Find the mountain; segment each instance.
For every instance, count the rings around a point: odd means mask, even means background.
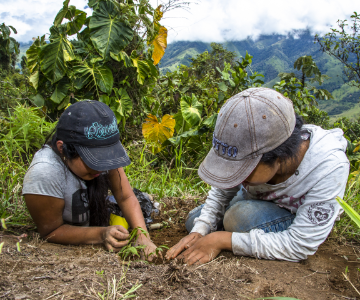
[[[328,112],[331,117],[334,118],[345,116],[350,118],[355,117],[357,118],[360,114],[360,89],[346,85],[342,77],[342,64],[335,59],[321,52],[318,45],[314,43],[314,37],[307,31],[300,31],[286,35],[263,35],[255,40],[249,38],[245,40],[227,42],[222,45],[228,49],[236,53],[240,57],[245,55],[246,51],[253,56],[252,70],[261,73],[265,76],[265,86],[272,87],[279,80],[277,76],[279,72],[294,72],[293,65],[297,58],[304,55],[311,55],[317,64],[322,73],[327,75],[331,78],[321,86],[332,93],[334,100],[320,101],[319,107]],[[164,56],[161,61],[160,68],[163,72],[174,71],[180,64],[189,65],[192,57],[205,51],[211,51],[210,43],[182,41],[179,41],[168,45]],[[31,45],[31,43],[21,43],[20,48],[20,59]],[[17,65],[20,67],[20,60]]]
[[[360,90],[346,85],[342,77],[342,66],[340,62],[326,54],[321,52],[318,44],[314,43],[314,37],[307,31],[297,31],[292,34],[286,35],[262,35],[258,39],[254,40],[250,38],[240,41],[233,41],[224,43],[223,46],[229,50],[235,52],[239,56],[245,56],[246,51],[253,56],[252,70],[261,73],[265,76],[265,85],[271,87],[279,80],[277,76],[279,72],[294,72],[293,65],[297,58],[304,55],[311,55],[317,64],[322,73],[332,77],[321,86],[332,93],[334,100],[322,101],[319,103],[319,107],[335,117],[341,116],[354,117],[358,116],[360,111]],[[160,66],[163,72],[170,71],[174,71],[180,64],[189,65],[192,57],[207,50],[211,51],[210,43],[196,42],[180,41],[168,45]]]

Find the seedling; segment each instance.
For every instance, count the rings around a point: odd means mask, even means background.
[[[124,261],[127,257],[132,256],[136,256],[140,257],[141,250],[142,250],[147,247],[144,245],[135,246],[136,243],[138,238],[138,233],[139,229],[145,236],[147,236],[147,232],[143,229],[140,227],[136,227],[138,228],[133,229],[130,234],[129,240],[126,246],[125,246],[120,250],[119,255]]]
[[[104,272],[104,270],[100,270],[102,271],[95,271],[96,275],[98,275],[102,278],[103,278]]]
[[[146,245],[141,245],[135,246],[136,243],[138,238],[138,232],[140,229],[140,232],[144,234],[146,236],[148,236],[148,234],[145,230],[140,227],[136,227],[138,228],[133,229],[130,234],[129,240],[126,246],[123,247],[118,253],[121,258],[125,260],[127,257],[132,256],[136,256],[140,258],[140,254],[142,250],[146,248]],[[157,247],[154,252],[152,252],[146,256],[146,260],[150,256],[156,254],[156,256],[165,249],[169,249],[170,248],[165,245],[160,245],[162,246]]]
[[[156,254],[156,256],[159,256],[157,255],[165,249],[168,250],[169,248],[169,247],[165,245],[162,245],[158,247],[155,249],[155,252],[151,252],[148,256],[150,256],[154,254]]]

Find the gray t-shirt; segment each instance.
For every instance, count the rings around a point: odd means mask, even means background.
[[[50,147],[46,145],[35,154],[31,164],[24,178],[22,194],[31,194],[49,196],[57,198],[64,199],[65,203],[63,214],[63,219],[65,223],[73,225],[84,226],[89,226],[89,220],[90,214],[88,197],[87,192],[87,187],[84,181],[75,176],[65,165],[60,158]]]

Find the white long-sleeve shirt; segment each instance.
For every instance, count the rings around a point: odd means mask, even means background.
[[[232,251],[236,255],[254,256],[258,258],[287,260],[296,261],[302,260],[315,253],[321,243],[323,243],[331,231],[335,221],[343,211],[335,198],[338,196],[343,197],[349,173],[349,162],[345,154],[347,143],[340,129],[326,130],[314,125],[304,125],[303,128],[311,134],[309,147],[296,173],[284,182],[276,185],[263,184],[258,186],[245,186],[245,199],[255,199],[271,201],[297,215],[292,224],[285,231],[274,233],[266,233],[262,230],[254,229],[247,233],[232,233]],[[194,220],[194,226],[191,232],[197,232],[203,235],[216,231],[216,225],[224,217],[225,209],[241,188],[240,186],[225,190],[213,187],[211,188],[200,216]]]

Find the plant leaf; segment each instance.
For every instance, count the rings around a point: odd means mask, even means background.
[[[99,97],[99,101],[106,104],[106,105],[110,105],[110,101],[111,103],[109,96],[107,95],[102,95]]]
[[[66,71],[66,62],[74,59],[75,57],[73,52],[71,43],[64,37],[61,34],[58,38],[54,39],[52,43],[45,45],[41,47],[40,56],[40,63],[41,69],[43,73],[51,82],[53,84],[60,80],[65,75]]]
[[[33,97],[32,98],[33,101],[35,105],[39,107],[43,107],[45,103],[45,101],[41,94],[38,94]]]
[[[206,119],[203,123],[205,125],[209,127],[210,128],[215,128],[216,120],[217,122],[218,113],[214,113],[214,114]]]
[[[128,67],[133,66],[133,65],[130,58],[129,57],[126,52],[122,51],[121,51],[117,54],[119,55],[116,55],[112,52],[110,52],[110,56],[115,60],[119,62],[124,61],[125,68],[126,67]]]
[[[65,98],[70,87],[70,83],[68,78],[66,77],[64,77],[56,84],[55,89],[53,93],[50,98],[52,101],[58,104]]]
[[[63,9],[62,7],[56,16],[54,20],[54,24],[55,26],[59,26],[62,22],[64,18],[68,11],[68,5],[70,1],[71,0],[65,0],[63,3]]]
[[[193,96],[192,94],[192,98],[185,96],[181,99],[180,103],[182,115],[186,122],[187,122],[193,127],[194,127],[200,124],[201,120],[202,105],[197,99],[194,94]]]
[[[33,87],[34,87],[36,91],[38,87],[39,79],[40,71],[38,70],[36,71],[30,75],[29,80],[29,81]]]
[[[151,73],[151,69],[147,63],[147,62],[142,60],[136,55],[136,51],[134,50],[131,55],[131,57],[134,67],[138,68],[137,69],[137,73],[138,73],[137,79],[140,84],[143,84],[147,76]]]
[[[118,97],[118,100],[115,101],[119,104],[117,111],[122,117],[125,117],[126,114],[131,112],[133,107],[132,101],[131,100],[127,92],[124,88],[119,88],[121,89],[114,89],[117,97]]]
[[[94,45],[97,50],[105,60],[110,59],[110,52],[112,52],[116,55],[129,44],[133,37],[133,30],[121,20],[121,16],[112,2],[108,1],[100,1],[98,8],[94,12],[91,18],[89,25],[91,32],[91,39]]]
[[[73,20],[67,23],[66,22],[67,28],[67,32],[70,36],[80,31],[85,23],[87,16],[88,15],[84,12],[80,10],[76,10],[74,14],[74,16]]]
[[[343,200],[340,197],[336,197],[336,199],[340,205],[348,215],[357,225],[360,229],[360,215],[350,206]]]
[[[40,47],[37,46],[35,42],[29,47],[29,48],[26,52],[27,62],[27,66],[31,74],[34,70],[36,68],[38,64],[39,58]]]
[[[173,136],[174,133],[175,121],[172,116],[167,114],[163,116],[160,123],[155,115],[149,114],[142,126],[142,132],[147,142],[161,144]]]
[[[154,39],[152,43],[154,46],[154,50],[152,56],[152,57],[154,61],[154,65],[157,65],[160,61],[163,56],[164,56],[166,48],[167,48],[167,30],[165,27],[161,26],[158,34]]]
[[[100,96],[100,91],[105,92],[103,93],[111,94],[114,80],[113,81],[113,76],[112,72],[109,67],[105,65],[101,66],[102,65],[90,65],[85,63],[82,65],[76,66],[73,68],[75,76],[77,77],[75,81],[75,86],[78,90],[82,88],[86,85],[89,89],[95,89],[98,99]]]

